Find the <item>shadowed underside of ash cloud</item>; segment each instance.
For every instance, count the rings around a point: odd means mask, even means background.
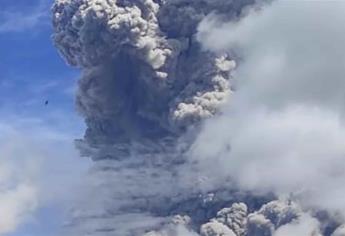
[[[70,65],[80,68],[82,73],[76,98],[78,111],[84,117],[87,128],[84,138],[76,143],[82,154],[91,158],[95,161],[78,200],[65,229],[64,235],[171,236],[201,235],[206,236],[234,235],[263,236],[276,235],[275,231],[284,225],[290,225],[294,222],[307,222],[312,235],[320,235],[326,228],[290,200],[274,200],[274,196],[254,196],[250,193],[239,191],[230,180],[220,186],[207,184],[207,180],[187,158],[188,149],[202,121],[218,114],[222,106],[231,96],[233,89],[231,85],[232,72],[237,65],[229,53],[214,53],[202,49],[195,36],[198,24],[207,16],[214,13],[221,14],[225,19],[237,21],[249,8],[261,6],[253,0],[56,0],[52,8],[54,32],[53,39],[59,51]]]

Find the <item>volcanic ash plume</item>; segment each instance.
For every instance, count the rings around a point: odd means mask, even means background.
[[[223,1],[194,1],[156,1],[150,0],[124,1],[77,0],[71,1],[59,0],[53,6],[55,32],[54,40],[58,48],[69,64],[81,68],[83,73],[77,98],[79,110],[85,118],[88,128],[85,139],[90,143],[95,144],[126,142],[143,138],[150,140],[171,134],[177,134],[204,118],[214,115],[230,93],[229,74],[235,65],[228,55],[217,55],[201,51],[194,38],[197,23],[209,12],[224,7]],[[240,9],[239,3],[224,4],[228,11],[235,15],[235,7]]]
[[[230,181],[220,185],[209,184],[187,159],[186,154],[201,122],[218,114],[232,93],[231,78],[236,65],[231,53],[204,51],[196,39],[197,26],[206,16],[218,13],[227,21],[240,19],[250,8],[259,7],[259,3],[251,0],[56,0],[53,7],[54,42],[59,51],[70,65],[80,68],[82,72],[76,99],[78,110],[84,118],[87,128],[84,138],[76,142],[82,154],[91,157],[95,162],[86,181],[79,200],[66,227],[65,235],[166,236],[180,236],[253,235],[257,236],[272,235],[282,224],[294,229],[300,227],[316,236],[319,228],[317,222],[311,227],[303,228],[303,222],[314,222],[313,218],[288,201],[282,200],[263,205],[274,198],[270,196],[258,197],[235,190]]]

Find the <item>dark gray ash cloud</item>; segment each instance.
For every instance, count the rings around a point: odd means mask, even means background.
[[[265,13],[267,1],[238,0],[56,0],[52,8],[54,32],[53,39],[56,46],[68,64],[80,68],[82,74],[76,99],[77,109],[84,118],[87,128],[84,138],[76,142],[81,154],[90,157],[95,161],[80,193],[80,197],[71,213],[71,219],[66,223],[64,235],[125,236],[221,236],[285,236],[292,232],[296,235],[306,236],[327,235],[325,228],[330,228],[331,216],[319,223],[314,212],[307,212],[289,197],[281,196],[279,191],[266,185],[261,188],[255,185],[255,195],[242,181],[240,169],[229,168],[231,175],[227,174],[228,160],[222,160],[232,149],[233,144],[227,142],[228,122],[224,117],[232,117],[226,108],[229,100],[234,108],[240,105],[234,91],[243,89],[233,82],[241,73],[242,60],[246,61],[246,54],[242,55],[236,49],[227,33],[240,26],[243,20],[253,17],[252,10]],[[247,120],[234,116],[233,120],[240,130]],[[253,35],[247,33],[250,38],[238,37],[245,42],[253,40]],[[283,93],[280,101],[288,99],[291,94]],[[223,130],[217,125],[214,117],[219,117]],[[266,92],[255,85],[249,89]],[[336,222],[329,231],[333,231],[340,222]],[[249,61],[254,63],[256,58],[248,57]],[[194,143],[191,157],[190,146]],[[250,171],[249,178],[256,176]],[[206,120],[206,127],[200,130]],[[217,159],[208,158],[216,155]]]

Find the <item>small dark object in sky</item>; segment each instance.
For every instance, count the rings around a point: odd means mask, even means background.
[[[45,102],[45,105],[48,105],[49,101],[47,99]]]

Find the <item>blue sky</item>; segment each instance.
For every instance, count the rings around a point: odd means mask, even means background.
[[[0,13],[0,51],[1,55],[0,60],[0,91],[2,95],[0,98],[0,107],[26,113],[40,112],[42,103],[45,99],[50,100],[51,104],[55,108],[72,109],[72,90],[76,80],[78,73],[65,65],[63,60],[59,56],[51,41],[51,31],[49,11],[50,3],[40,3],[43,1],[35,0],[26,1],[21,0],[17,1],[6,0],[1,2],[2,6]]]
[[[87,161],[80,158],[73,145],[73,139],[81,137],[84,129],[83,123],[74,110],[74,94],[78,75],[78,71],[67,66],[58,54],[52,43],[51,37],[52,31],[50,23],[50,6],[53,0],[2,0],[0,11],[0,149],[5,151],[0,151],[0,211],[4,212],[0,217],[0,235],[13,236],[43,236],[55,235],[62,221],[63,211],[66,207],[66,203],[72,194],[68,191],[72,185],[66,186],[66,182],[76,184],[76,179],[81,176],[87,165]],[[47,107],[43,104],[46,100],[50,101]]]

